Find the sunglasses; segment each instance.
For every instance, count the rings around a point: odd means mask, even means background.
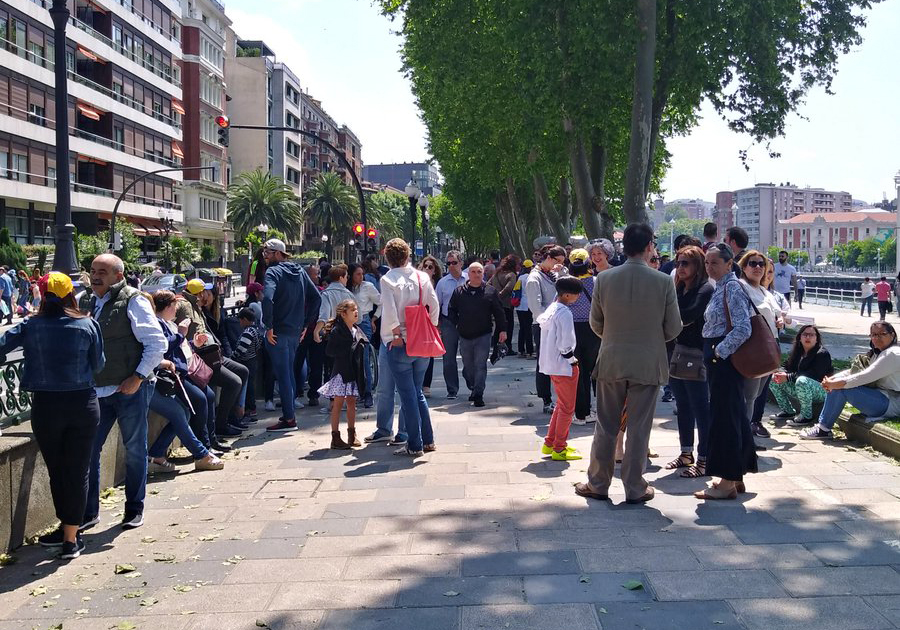
[[[459,261],[455,261],[455,260],[453,261],[447,261],[447,263],[446,264],[450,266],[454,266],[459,264]]]
[[[680,260],[675,263],[679,267],[688,267],[692,265],[692,261],[688,260]]]
[[[434,266],[432,265],[424,265],[423,268],[429,270],[434,270]]]
[[[751,260],[752,261],[748,261],[747,266],[754,268],[765,268],[766,264],[766,262],[765,261],[761,261]]]

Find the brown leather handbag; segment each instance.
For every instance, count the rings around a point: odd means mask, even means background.
[[[741,287],[755,313],[750,317],[751,329],[751,336],[735,351],[729,357],[735,369],[746,378],[759,378],[770,374],[778,370],[781,364],[781,354],[778,342],[771,332],[767,323],[745,290]],[[728,306],[726,286],[724,303],[728,332],[733,329]]]

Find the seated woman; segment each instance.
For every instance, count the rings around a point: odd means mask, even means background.
[[[861,357],[863,361],[868,360],[868,366],[858,371],[846,370],[824,379],[822,384],[827,393],[824,406],[817,424],[802,432],[800,437],[804,439],[831,439],[832,427],[843,410],[845,403],[849,403],[869,418],[900,415],[900,349],[897,345],[897,336],[894,328],[889,322],[877,321],[870,326],[870,351]]]
[[[224,462],[211,452],[197,437],[190,425],[191,409],[178,395],[166,395],[158,384],[150,401],[150,410],[159,414],[168,420],[168,424],[164,427],[148,451],[149,458],[148,471],[167,473],[176,472],[176,466],[165,457],[175,435],[194,457],[196,470],[220,470],[224,468]],[[175,317],[178,305],[173,293],[166,291],[160,291],[152,296],[159,324],[168,341],[169,346],[159,367],[176,375],[181,379],[183,384],[187,383],[188,366],[181,348],[188,327],[185,322],[176,333],[171,322]],[[205,394],[202,400],[202,405],[198,405],[197,415],[205,417],[208,412]],[[193,400],[191,406],[197,405]]]
[[[833,373],[832,359],[828,350],[822,346],[820,331],[813,325],[804,325],[799,330],[795,338],[790,354],[783,364],[782,369],[773,374],[770,388],[781,410],[779,414],[771,416],[774,421],[788,419],[788,423],[793,426],[810,425],[814,420],[812,416],[813,405],[823,403],[826,397],[826,392],[820,381]],[[800,405],[799,415],[791,399],[796,399]]]

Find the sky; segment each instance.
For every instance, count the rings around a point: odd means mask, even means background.
[[[870,203],[895,196],[893,177],[900,169],[900,52],[896,34],[900,21],[900,2],[888,0],[870,10],[862,44],[840,60],[830,96],[820,88],[814,89],[798,112],[789,117],[785,136],[772,142],[772,149],[782,154],[775,160],[747,137],[733,134],[709,106],[701,106],[701,122],[689,136],[668,140],[673,163],[663,183],[665,199],[699,198],[713,202],[717,191],[749,187],[758,182],[784,182],[850,192],[856,198]],[[300,79],[302,87],[318,99],[338,123],[348,125],[362,141],[364,163],[420,162],[428,158],[426,134],[408,81],[401,72],[399,25],[382,16],[369,0],[226,0],[226,12],[240,38],[264,40]],[[738,156],[741,149],[748,149],[750,172],[746,171]]]

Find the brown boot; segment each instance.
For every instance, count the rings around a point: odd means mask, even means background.
[[[331,449],[344,450],[350,449],[350,445],[344,442],[340,435],[340,431],[332,431],[332,436]]]
[[[361,444],[357,437],[355,428],[348,428],[348,438],[347,442],[350,447],[361,447]]]

